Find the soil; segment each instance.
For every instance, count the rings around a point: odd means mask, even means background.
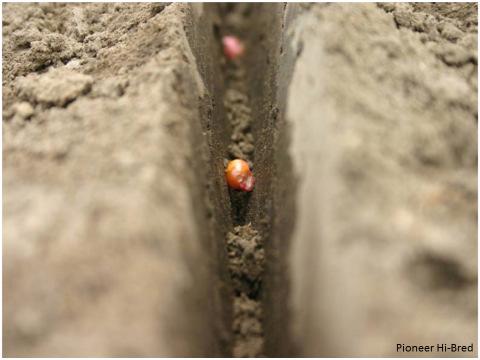
[[[3,345],[6,356],[239,356],[398,356],[396,344],[473,343],[477,355],[477,60],[477,5],[473,3],[318,4],[262,3],[213,4],[191,3],[19,4],[3,3],[3,279]],[[256,180],[254,192],[248,194],[228,189],[224,177],[225,161],[239,157],[251,163]],[[246,45],[243,57],[229,62],[222,53],[221,36],[236,34]]]
[[[263,355],[264,340],[263,337],[263,315],[262,304],[259,299],[262,282],[262,277],[264,269],[265,256],[261,237],[256,230],[252,229],[251,224],[241,226],[236,226],[233,230],[227,234],[227,248],[229,259],[229,268],[232,279],[232,286],[234,290],[233,305],[234,316],[232,329],[234,334],[234,340],[232,353],[234,357],[259,357]]]
[[[351,353],[360,356],[402,356],[414,354],[396,353],[394,343],[463,343],[476,345],[477,291],[477,63],[477,4],[423,4],[315,4],[297,18],[293,44],[297,57],[287,100],[287,117],[292,129],[289,149],[298,183],[296,190],[296,223],[290,242],[292,328],[297,347],[304,356],[344,356]]]
[[[233,230],[226,234],[226,249],[228,256],[228,265],[232,281],[233,295],[233,317],[232,330],[234,335],[232,349],[232,356],[237,357],[264,357],[264,351],[263,312],[261,298],[262,278],[264,270],[265,256],[262,237],[250,222],[246,223],[248,217],[250,194],[234,190],[230,190]],[[223,66],[225,85],[224,105],[228,124],[231,130],[230,143],[228,147],[228,154],[229,158],[225,160],[242,159],[249,163],[250,168],[254,171],[255,155],[255,143],[252,128],[252,111],[250,104],[248,82],[248,72],[244,57],[240,57],[230,60],[225,59]],[[246,6],[241,4],[220,5],[220,17],[225,20],[221,23],[219,36],[245,36],[246,28],[250,22]],[[251,49],[254,45],[240,37],[239,39],[247,49]],[[218,38],[219,45],[223,39]]]
[[[221,314],[220,258],[215,255],[214,226],[207,194],[209,183],[206,164],[209,157],[199,117],[200,100],[211,89],[202,82],[189,40],[195,8],[181,4],[4,4],[3,9],[3,98],[4,276],[4,352],[10,356],[169,356],[220,355],[223,338]]]

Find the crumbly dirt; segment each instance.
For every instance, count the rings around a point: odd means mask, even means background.
[[[229,259],[229,268],[232,278],[234,288],[236,292],[245,294],[249,297],[256,298],[260,289],[265,260],[262,239],[256,230],[252,229],[251,224],[234,227],[233,231],[227,234],[227,251]]]
[[[265,255],[262,237],[251,223],[246,223],[249,210],[248,204],[252,194],[230,190],[233,230],[226,234],[226,249],[228,256],[228,266],[231,278],[233,291],[232,299],[233,309],[232,329],[233,333],[232,356],[237,357],[259,357],[264,356],[263,305],[260,298],[265,261]],[[254,117],[250,105],[248,82],[248,70],[243,56],[235,59],[229,60],[225,58],[223,66],[225,85],[224,105],[231,134],[228,149],[229,160],[236,159],[246,160],[254,172],[255,146],[252,125]],[[245,42],[245,29],[248,25],[248,19],[243,15],[247,6],[240,4],[224,4],[219,7],[219,11],[222,21],[219,36],[231,35],[236,36],[243,42],[247,52],[252,50],[251,45]]]
[[[234,291],[233,302],[233,313],[234,311],[233,324],[234,340],[232,353],[234,357],[257,357],[262,356],[264,344],[262,303],[259,300],[259,292],[261,288],[264,268],[265,256],[261,237],[256,230],[252,229],[251,224],[243,226],[236,226],[233,231],[227,234],[227,249],[229,260],[229,267]]]
[[[231,143],[228,148],[230,160],[235,159],[243,159],[249,162],[249,166],[253,166],[252,158],[254,150],[254,140],[251,131],[251,123],[252,119],[251,110],[248,104],[248,98],[242,86],[245,80],[244,69],[238,66],[232,67],[228,66],[227,78],[231,81],[225,95],[224,105],[226,110],[229,123],[232,128]]]

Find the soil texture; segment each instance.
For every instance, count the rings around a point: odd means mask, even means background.
[[[476,3],[220,3],[7,3],[3,5],[3,347],[6,357],[154,357],[421,356],[417,353],[397,353],[396,344],[473,344],[473,353],[425,353],[434,356],[477,356],[477,249],[478,11]],[[225,180],[225,164],[236,157],[248,161],[256,178],[255,189],[248,194],[229,189]],[[229,61],[222,52],[222,36],[235,35],[245,44],[245,54]]]

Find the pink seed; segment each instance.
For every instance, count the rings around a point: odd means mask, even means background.
[[[224,36],[222,40],[224,53],[226,57],[232,60],[240,56],[244,53],[244,46],[243,44],[237,37],[233,36]]]

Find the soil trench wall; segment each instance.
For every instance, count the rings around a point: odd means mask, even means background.
[[[286,98],[296,54],[291,44],[291,24],[301,9],[297,4],[254,4],[251,9],[252,14],[247,37],[252,48],[246,55],[246,61],[249,72],[249,86],[251,97],[252,111],[254,115],[253,132],[255,139],[255,175],[257,179],[256,189],[252,197],[252,208],[249,214],[250,220],[260,231],[264,239],[266,259],[262,295],[264,313],[265,351],[267,356],[293,356],[294,350],[290,330],[290,309],[288,303],[289,285],[289,276],[287,266],[290,236],[295,218],[294,202],[295,186],[288,148],[290,134],[285,118]]]
[[[295,225],[290,244],[289,269],[291,284],[292,327],[299,355],[308,356],[366,356],[397,355],[396,344],[424,344],[451,343],[472,344],[477,351],[477,73],[477,4],[400,4],[310,4],[292,27],[294,52],[298,54],[288,92],[286,118],[291,127],[291,144],[289,149],[297,182]],[[271,296],[282,291],[276,287]]]
[[[213,46],[211,18],[194,4],[6,4],[3,8],[3,159],[4,221],[3,240],[4,268],[3,345],[6,356],[219,356],[228,337],[221,322],[229,315],[222,305],[222,273],[215,233],[221,232],[227,220],[211,214],[228,201],[211,203],[210,196],[219,187],[208,179],[223,179],[218,144],[209,144],[208,127],[222,125],[208,122],[209,114],[221,111],[216,105],[215,62],[204,54],[214,54],[207,46]]]

